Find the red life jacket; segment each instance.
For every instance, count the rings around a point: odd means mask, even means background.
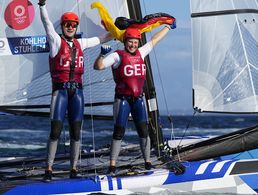
[[[116,68],[112,68],[114,80],[116,84],[116,93],[117,95],[128,96],[139,97],[143,92],[143,88],[146,78],[146,66],[144,61],[141,57],[140,53],[137,49],[136,54],[137,55],[133,55],[123,50],[117,50],[116,52],[118,53],[121,59],[121,61],[120,65]]]
[[[50,72],[51,74],[53,84],[54,83],[62,83],[70,81],[69,75],[70,73],[70,65],[72,61],[72,54],[73,48],[69,46],[69,45],[62,37],[61,40],[61,46],[59,51],[57,55],[53,58],[49,57]],[[73,41],[73,45],[76,49],[75,65],[74,72],[73,81],[80,83],[82,83],[82,76],[84,72],[83,57],[83,52],[79,43],[78,40],[74,39]]]

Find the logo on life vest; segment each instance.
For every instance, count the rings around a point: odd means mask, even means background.
[[[124,68],[124,72],[125,76],[142,76],[146,75],[146,65],[144,64],[135,64],[133,65],[125,65]]]
[[[65,58],[62,56],[61,55],[60,62],[60,66],[66,67],[70,67],[70,65],[71,61],[66,60],[66,58]],[[76,63],[75,68],[79,68],[83,67],[83,56],[78,56],[80,57],[75,59],[75,65]]]

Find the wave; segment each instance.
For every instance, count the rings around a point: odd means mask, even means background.
[[[3,149],[10,149],[8,150],[13,149],[11,150],[16,149],[21,149],[32,150],[36,150],[46,148],[46,145],[40,144],[41,143],[35,144],[36,143],[28,144],[13,143],[1,142],[0,143],[0,148]]]
[[[232,132],[239,130],[238,128],[199,128],[195,127],[197,128],[192,128],[187,130],[182,128],[174,128],[172,132],[172,129],[170,128],[163,128],[163,133],[166,134],[171,134],[173,131],[173,134],[175,134],[175,136],[179,136],[183,134],[190,135],[201,135],[205,136],[216,135],[220,135]]]

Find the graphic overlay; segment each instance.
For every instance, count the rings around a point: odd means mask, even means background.
[[[15,30],[21,30],[26,28],[31,24],[33,20],[35,15],[35,11],[33,6],[31,2],[27,0],[12,0],[6,8],[5,13],[4,15],[6,24],[11,28]]]
[[[13,55],[23,54],[36,53],[49,52],[49,47],[46,36],[31,36],[29,37],[22,37],[8,38],[8,41],[10,49]]]

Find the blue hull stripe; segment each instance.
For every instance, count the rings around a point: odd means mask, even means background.
[[[117,178],[117,183],[118,189],[122,189],[122,185],[121,178]]]
[[[111,176],[107,176],[108,182],[109,190],[113,190],[113,188],[112,177]]]

